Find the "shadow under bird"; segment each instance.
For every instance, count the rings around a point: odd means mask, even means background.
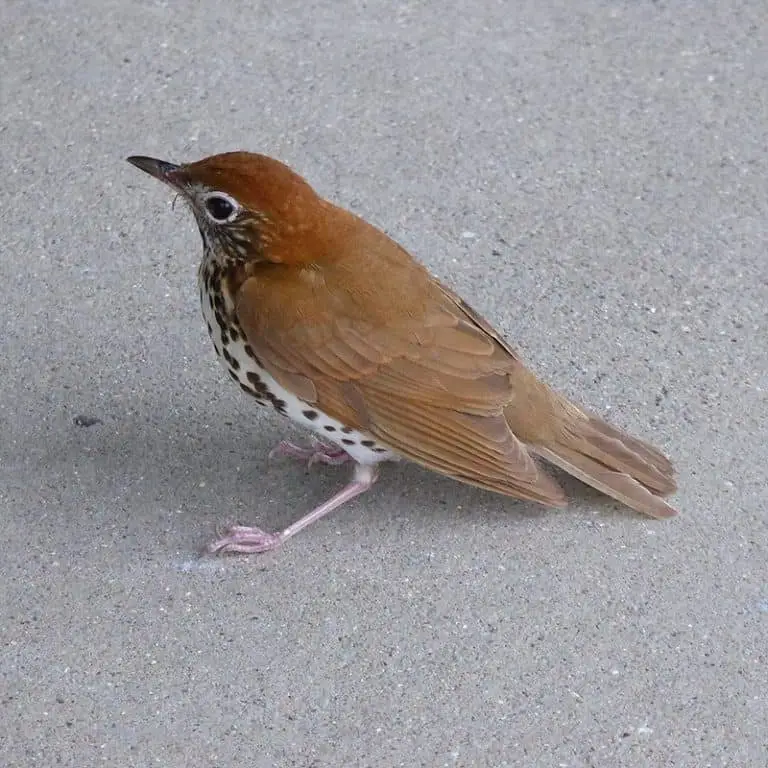
[[[463,482],[502,494],[557,507],[567,504],[563,490],[537,459],[542,458],[636,511],[662,519],[677,513],[662,497],[676,489],[672,464],[660,451],[558,395],[524,366],[519,356],[478,313],[426,271],[409,253],[373,225],[319,197],[304,179],[279,161],[260,154],[233,151],[181,166],[139,155],[128,158],[130,163],[173,188],[190,206],[203,239],[203,256],[198,275],[202,312],[217,353],[232,379],[249,395],[319,435],[307,449],[284,441],[274,451],[313,463],[354,464],[352,479],[341,491],[278,534],[237,525],[207,548],[212,552],[258,553],[273,549],[317,519],[372,487],[382,462],[403,458]]]

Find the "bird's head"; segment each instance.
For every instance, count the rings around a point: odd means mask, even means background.
[[[223,266],[259,262],[294,263],[308,259],[312,249],[297,248],[298,241],[317,240],[309,235],[318,229],[323,203],[306,181],[282,163],[263,155],[244,152],[232,152],[208,157],[194,163],[178,165],[149,157],[131,156],[127,161],[168,185],[188,203],[194,214],[207,252]]]

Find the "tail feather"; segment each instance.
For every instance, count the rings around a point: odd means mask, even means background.
[[[559,467],[583,482],[616,499],[634,510],[659,518],[667,518],[676,515],[677,511],[660,497],[676,490],[673,465],[663,454],[648,444],[621,431],[595,416],[573,421],[557,442],[545,445],[531,445],[531,449],[543,458]]]
[[[674,469],[670,461],[654,447],[614,427],[598,417],[591,415],[586,423],[580,422],[578,431],[573,436],[571,447],[575,448],[599,462],[615,470],[628,474],[656,493],[665,495],[675,491]]]

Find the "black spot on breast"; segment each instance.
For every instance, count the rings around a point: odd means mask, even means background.
[[[213,295],[209,293],[208,298],[211,309],[215,308],[214,307],[214,300]]]
[[[342,441],[343,444],[348,445],[350,446],[355,444],[355,440],[347,438],[343,438]]]
[[[244,382],[240,381],[240,386],[243,391],[249,394],[254,395],[257,393],[246,384]]]
[[[221,356],[221,351],[218,345],[214,342],[214,348],[218,356]]]
[[[239,377],[232,369],[228,369],[228,372],[232,379],[238,382],[239,383],[240,382]]]
[[[372,440],[365,439],[367,440],[362,440],[360,444],[364,447],[370,448],[374,448],[375,442]]]
[[[325,431],[330,432],[335,432],[337,428],[332,425],[325,425],[324,428]]]
[[[341,431],[345,434],[349,434],[353,432],[353,430],[351,427],[345,426],[346,427],[342,427]]]
[[[208,321],[206,324],[209,335],[212,335],[213,331],[211,324]]]
[[[246,375],[252,387],[249,387],[241,382],[241,387],[247,392],[255,396],[261,403],[268,402],[283,416],[286,412],[286,403],[271,392],[261,379],[256,373],[249,371]]]
[[[246,374],[248,379],[254,387],[267,389],[261,380],[261,379],[255,372],[250,371]]]
[[[312,421],[316,420],[318,417],[318,412],[314,410],[302,410],[302,415],[309,420]]]
[[[233,342],[238,340],[239,336],[238,332],[235,326],[231,324],[228,328],[229,335],[231,339]]]
[[[239,361],[235,358],[225,349],[221,352],[224,358],[231,368],[235,370],[239,370],[240,366]]]
[[[244,348],[246,354],[254,360],[255,360],[257,364],[261,367],[261,363],[258,357],[255,353],[250,345],[246,344]]]
[[[383,453],[387,452],[388,449],[380,447],[375,447],[371,450],[376,453]]]
[[[227,332],[227,328],[221,328],[221,340],[223,345],[226,346],[229,342],[229,337]]]

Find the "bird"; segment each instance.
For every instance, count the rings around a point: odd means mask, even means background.
[[[527,367],[518,352],[477,312],[382,230],[320,196],[304,178],[280,161],[262,154],[235,150],[181,165],[141,155],[126,160],[168,186],[192,209],[204,246],[197,277],[203,317],[217,355],[231,378],[247,395],[311,431],[309,447],[282,441],[270,455],[287,455],[311,464],[352,465],[351,479],[340,491],[276,534],[245,524],[231,527],[207,547],[209,552],[253,554],[275,550],[305,527],[373,487],[383,462],[404,460],[481,489],[552,507],[566,507],[564,489],[546,469],[547,462],[636,511],[660,519],[678,514],[663,497],[676,491],[675,470],[666,455],[648,443],[630,435],[553,390]]]

